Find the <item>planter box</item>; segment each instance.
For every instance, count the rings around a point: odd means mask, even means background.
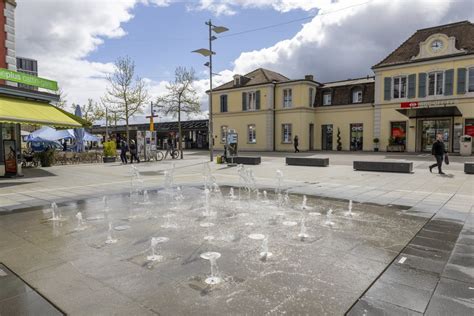
[[[316,158],[296,157],[286,157],[286,164],[289,165],[306,166],[310,166],[325,167],[329,165],[329,158]]]
[[[259,165],[261,162],[261,157],[251,157],[237,156],[239,157],[228,158],[227,162],[230,163],[240,164],[249,165]]]
[[[390,145],[388,146],[387,147],[387,152],[404,152],[405,150],[405,146],[403,145]]]
[[[390,162],[358,161],[353,161],[353,167],[355,170],[366,171],[390,172],[407,173],[412,173],[413,169],[413,162]]]
[[[465,164],[464,162],[464,172],[467,174],[474,174],[474,163],[470,163],[466,162]]]
[[[116,162],[116,157],[103,157],[103,162],[106,163],[111,163]]]

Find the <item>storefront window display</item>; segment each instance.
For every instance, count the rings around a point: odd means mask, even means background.
[[[406,122],[391,122],[391,143],[394,145],[401,145],[405,146],[406,144]]]

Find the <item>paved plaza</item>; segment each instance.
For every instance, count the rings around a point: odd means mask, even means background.
[[[0,180],[0,295],[0,315],[34,311],[38,314],[107,315],[111,314],[130,315],[262,315],[266,314],[311,315],[374,315],[389,314],[418,315],[470,315],[474,308],[474,176],[463,173],[463,163],[473,159],[453,156],[444,176],[429,172],[428,166],[433,163],[430,155],[370,153],[303,153],[299,156],[330,157],[330,167],[285,166],[284,153],[262,153],[262,165],[244,167],[253,174],[258,192],[268,191],[268,197],[247,196],[237,188],[244,184],[237,168],[212,163],[206,172],[207,152],[188,151],[183,160],[142,163],[134,166],[140,171],[139,186],[129,165],[113,164],[70,165],[25,170],[23,178]],[[353,171],[353,160],[410,161],[414,162],[414,173],[407,174]],[[222,283],[209,286],[204,281],[211,271],[209,261],[201,258],[201,253],[219,251],[217,263]],[[202,186],[210,173],[225,197],[211,196],[211,203],[203,195]],[[148,261],[150,238],[165,236],[168,242],[159,245],[160,262]],[[172,188],[181,187],[179,207],[166,191],[173,170]],[[52,202],[58,205],[65,221],[49,221]],[[104,195],[115,229],[108,230],[104,214]],[[277,169],[283,174],[281,190],[283,198],[274,193],[278,187]],[[77,211],[83,213],[86,229],[78,230]],[[116,244],[105,244],[112,230]],[[212,207],[216,214],[206,218],[206,207]],[[273,255],[259,258],[262,247]],[[349,200],[353,201],[353,214],[347,214]],[[307,198],[307,209],[301,207],[304,194]],[[150,196],[143,201],[145,189]],[[238,198],[232,199],[231,187]],[[213,234],[212,241],[202,238]],[[263,238],[269,243],[263,247]]]

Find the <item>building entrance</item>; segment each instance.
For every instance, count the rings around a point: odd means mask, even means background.
[[[351,151],[358,151],[363,149],[363,124],[361,123],[353,123],[355,124],[350,124],[350,131],[351,129],[350,140],[351,140],[350,147]]]
[[[452,120],[444,118],[442,119],[427,119],[421,120],[419,126],[418,130],[419,138],[419,142],[421,145],[421,151],[426,152],[431,152],[432,145],[436,140],[436,134],[443,134],[443,140],[447,150],[451,152],[451,142]]]
[[[322,134],[321,132],[322,138],[322,150],[333,150],[333,125],[331,124],[329,125],[322,125]]]

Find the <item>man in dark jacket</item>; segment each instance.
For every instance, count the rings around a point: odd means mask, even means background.
[[[122,140],[120,144],[122,145],[120,146],[121,152],[120,157],[123,164],[127,164],[128,160],[127,159],[127,155],[126,155],[129,149],[127,142],[126,142]]]
[[[131,159],[131,163],[133,164],[134,159],[138,162],[136,163],[140,163],[140,161],[138,157],[138,150],[137,145],[136,145],[134,140],[131,140],[130,147]]]
[[[442,165],[444,156],[447,151],[446,151],[444,143],[442,134],[438,134],[437,136],[437,140],[433,143],[432,150],[432,155],[434,155],[437,163],[430,166],[429,167],[430,172],[432,172],[432,169],[437,166],[438,168],[439,174],[445,174],[442,170]]]

